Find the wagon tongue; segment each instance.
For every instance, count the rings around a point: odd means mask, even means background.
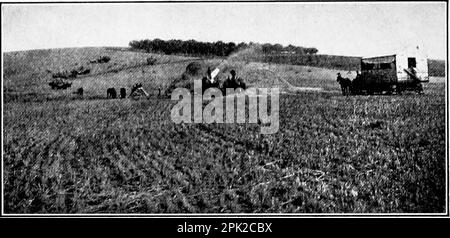
[[[415,74],[408,69],[404,69],[405,72],[412,78],[417,81],[424,82],[429,82],[428,78],[427,80],[423,80],[415,75]]]

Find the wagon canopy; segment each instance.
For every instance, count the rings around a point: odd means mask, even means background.
[[[395,62],[396,56],[394,55],[391,55],[387,56],[374,57],[368,58],[362,58],[362,62],[368,64],[375,64],[386,63],[390,63]]]
[[[363,71],[366,70],[374,70],[385,69],[383,70],[390,69],[394,69],[395,67],[396,55],[388,55],[390,56],[385,56],[366,58],[362,58],[361,61],[361,68]]]

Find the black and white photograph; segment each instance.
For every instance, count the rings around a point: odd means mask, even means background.
[[[448,217],[448,6],[446,1],[380,2],[194,2],[83,2],[3,2],[1,8],[2,92],[2,216],[17,217],[27,216],[124,217],[314,217],[429,216]],[[211,232],[206,226],[199,231],[182,222],[178,232]],[[270,224],[261,223],[249,228],[271,232]]]

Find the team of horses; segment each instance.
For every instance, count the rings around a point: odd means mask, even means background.
[[[129,95],[130,98],[134,98],[138,96],[143,96],[148,97],[150,96],[144,89],[141,83],[136,83],[138,84],[134,84],[131,88],[131,91]],[[118,95],[115,88],[108,88],[107,91],[107,98],[109,99],[113,99],[117,98],[117,94]],[[120,98],[123,99],[127,97],[126,88],[120,88],[119,95]]]
[[[113,99],[117,98],[117,92],[115,88],[108,88],[107,91],[107,98],[109,99]],[[120,98],[123,99],[127,97],[126,94],[126,88],[120,88],[119,95]]]
[[[345,78],[340,75],[340,73],[338,73],[337,82],[340,84],[343,96],[344,95],[350,95],[352,92],[352,82],[349,78]]]

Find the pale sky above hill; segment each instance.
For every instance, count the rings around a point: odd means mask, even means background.
[[[428,53],[429,58],[445,59],[447,42],[446,35],[446,2],[427,3],[408,3],[248,3],[178,3],[174,4],[162,3],[136,4],[74,4],[2,5],[2,51],[12,51],[34,49],[92,46],[128,46],[129,41],[134,40],[159,38],[164,40],[175,39],[206,41],[247,42],[291,44],[299,46],[316,47],[321,54],[329,54],[363,56],[379,55],[393,53],[407,47],[419,45]]]

